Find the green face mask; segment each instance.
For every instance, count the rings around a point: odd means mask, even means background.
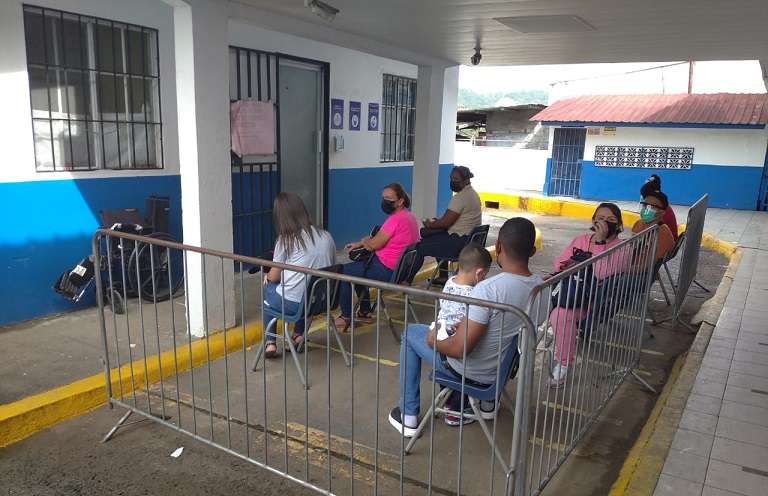
[[[648,206],[644,206],[640,212],[640,217],[643,222],[648,223],[656,219],[657,211],[654,207]]]

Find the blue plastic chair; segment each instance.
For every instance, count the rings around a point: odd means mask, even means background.
[[[417,242],[405,248],[399,257],[388,283],[399,285],[403,283],[407,280],[413,269],[417,253]],[[398,345],[401,339],[400,327],[395,325],[401,323],[392,318],[383,295],[380,299],[381,309],[384,313],[389,329]],[[419,323],[418,317],[410,300],[404,311],[410,313],[412,319],[410,323]],[[355,314],[360,306],[360,300],[355,307]],[[375,303],[371,307],[372,314],[375,310]]]
[[[263,305],[264,315],[272,318],[264,330],[261,343],[256,351],[256,356],[252,367],[253,371],[257,370],[258,365],[263,356],[268,336],[285,341],[288,345],[293,360],[303,386],[308,389],[308,383],[299,361],[298,354],[292,339],[284,339],[288,332],[288,324],[294,324],[305,316],[305,302],[303,299],[298,306],[296,312],[283,315],[282,308]],[[305,334],[304,339],[309,339],[308,331],[313,317],[325,313],[328,309],[333,310],[339,305],[338,280],[321,278],[314,276],[310,278],[305,295],[310,294],[306,310]],[[330,328],[335,337],[347,366],[351,366],[351,358],[342,341],[333,319],[330,318]],[[341,265],[338,264],[321,270],[337,273],[341,272]],[[279,320],[283,321],[283,335],[278,335],[275,329]]]
[[[514,402],[505,390],[507,382],[516,376],[520,355],[518,347],[518,334],[512,340],[502,359],[498,376],[499,382],[483,386],[471,384],[465,382],[463,390],[464,394],[468,395],[473,413],[469,414],[454,411],[444,407],[452,392],[462,393],[462,379],[452,374],[432,370],[428,379],[443,387],[436,396],[433,404],[421,420],[415,433],[404,450],[408,455],[432,416],[439,414],[451,414],[467,419],[477,420],[486,438],[493,448],[497,459],[506,472],[508,472],[508,466],[497,446],[494,446],[492,434],[480,410],[480,401],[496,401],[495,414],[499,412],[502,396],[510,411],[514,412],[513,406]]]

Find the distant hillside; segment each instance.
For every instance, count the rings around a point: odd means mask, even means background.
[[[480,93],[467,89],[459,89],[458,96],[458,107],[466,109],[493,107],[503,99],[502,105],[507,106],[525,104],[547,104],[548,99],[548,95],[547,91],[539,90],[527,90],[507,92]]]

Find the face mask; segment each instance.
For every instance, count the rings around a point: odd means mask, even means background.
[[[618,223],[605,221],[608,229],[608,231],[607,235],[609,238],[612,237],[618,233]]]
[[[450,181],[450,187],[451,191],[456,192],[460,192],[463,188],[463,186],[461,182]]]
[[[382,199],[381,204],[381,208],[384,213],[388,215],[392,214],[396,209],[395,205],[395,201],[390,200]]]
[[[657,215],[657,211],[654,207],[645,205],[640,212],[640,217],[643,222],[647,223],[651,222],[655,219]]]

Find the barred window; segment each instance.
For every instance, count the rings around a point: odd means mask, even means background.
[[[36,167],[37,172],[109,169],[154,169],[163,167],[158,38],[157,30],[140,26],[46,8],[24,5],[24,20]]]
[[[380,123],[382,143],[380,161],[387,162],[412,161],[414,157],[414,150],[417,80],[394,75],[384,74],[383,79],[383,91]]]

